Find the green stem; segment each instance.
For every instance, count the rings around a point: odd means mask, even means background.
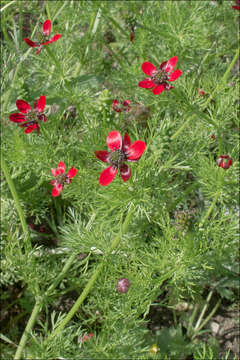
[[[41,309],[42,305],[40,301],[36,301],[31,315],[29,319],[26,327],[22,336],[16,352],[14,358],[14,360],[18,360],[21,359],[21,355],[24,347],[28,338],[28,336],[32,329],[35,323],[37,317]]]
[[[194,114],[190,116],[185,122],[175,133],[175,134],[172,135],[170,139],[173,140],[181,133],[190,122],[195,116],[195,114]]]
[[[52,284],[50,285],[45,294],[45,298],[46,297],[51,295],[51,293],[61,281],[64,277],[66,273],[69,269],[73,262],[76,256],[76,253],[73,253],[69,258],[63,268],[61,272],[56,278]]]
[[[49,48],[50,47],[46,47],[46,51],[53,61],[60,75],[65,86],[69,93],[69,98],[76,108],[82,120],[85,121],[85,118],[83,113],[79,105],[75,100],[75,95],[72,90],[70,85],[65,78],[64,75],[63,71],[59,62],[53,53]]]
[[[217,90],[220,90],[224,85],[227,80],[228,77],[239,56],[239,48],[237,48],[235,55],[231,63],[225,73],[222,79],[222,80],[210,95],[206,102],[203,105],[204,110],[208,105],[212,99]]]
[[[21,356],[29,335],[36,321],[36,319],[38,315],[41,310],[43,303],[43,298],[42,301],[38,300],[36,302],[26,327],[22,336],[15,355],[14,360],[18,360],[21,359]],[[76,256],[75,252],[69,258],[63,268],[61,272],[56,278],[49,288],[47,290],[45,294],[45,298],[51,295],[51,293],[56,287],[59,283],[64,277],[66,273],[69,269],[73,262]]]
[[[198,332],[199,326],[206,311],[208,307],[210,301],[213,294],[213,290],[212,289],[209,293],[204,306],[198,319],[194,328],[194,333]]]
[[[88,282],[86,286],[81,294],[75,303],[66,316],[61,322],[58,327],[54,330],[50,336],[51,337],[53,337],[57,335],[66,325],[72,318],[75,314],[85,299],[92,288],[100,273],[105,264],[105,260],[104,260],[100,263],[99,263],[94,273]],[[108,254],[109,255],[111,254],[114,249],[118,246],[122,237],[122,234],[125,233],[132,217],[133,211],[134,210],[129,210],[129,211],[123,224],[122,228],[118,234],[113,241],[109,249]]]
[[[2,107],[2,114],[4,114],[6,110],[7,105],[8,107],[9,99],[10,97],[14,88],[13,84],[14,84],[18,74],[20,68],[21,62],[18,62],[16,66],[13,78],[7,95],[4,103]]]
[[[224,85],[231,71],[239,56],[239,47],[236,51],[235,55],[231,63],[223,76],[221,83],[218,85],[216,87],[211,94],[207,100],[203,105],[203,109],[202,110],[206,109],[206,108],[212,99],[215,94],[217,90],[221,89]],[[195,116],[195,114],[191,116],[185,121],[185,122],[176,132],[171,138],[171,140],[175,139],[185,128]]]
[[[192,340],[196,337],[198,332],[205,326],[215,313],[220,305],[221,304],[221,300],[220,298],[214,308],[202,323],[196,330],[196,333],[193,335]]]
[[[201,221],[199,225],[199,228],[203,227],[204,224],[206,220],[207,220],[211,213],[214,207],[215,206],[220,194],[220,191],[218,191],[215,196],[213,201],[207,212]]]
[[[196,304],[193,311],[190,319],[188,324],[187,331],[187,336],[190,336],[192,332],[192,325],[197,313],[199,308],[199,304]]]
[[[5,176],[9,188],[15,203],[16,209],[18,213],[21,223],[24,235],[24,244],[25,252],[28,254],[32,249],[29,231],[26,221],[20,202],[14,183],[9,173],[8,168],[3,155],[3,149],[1,152],[1,167]]]

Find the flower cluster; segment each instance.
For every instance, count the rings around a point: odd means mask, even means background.
[[[61,34],[57,34],[50,38],[51,28],[51,20],[47,19],[43,24],[42,31],[43,32],[38,35],[38,41],[33,41],[28,38],[24,38],[24,41],[31,47],[36,47],[37,49],[36,54],[38,54],[41,52],[42,48],[42,46],[47,45],[56,41],[61,37]]]
[[[76,175],[77,171],[76,169],[72,167],[68,172],[66,175],[65,170],[66,168],[64,162],[59,162],[58,166],[56,169],[54,168],[51,169],[51,172],[54,177],[55,175],[55,179],[50,182],[54,187],[52,191],[52,196],[55,197],[59,196],[63,189],[65,184],[69,184],[72,182],[72,178]]]
[[[132,143],[128,134],[129,133],[125,133],[123,139],[120,133],[116,130],[108,132],[106,143],[110,151],[102,150],[95,151],[95,156],[103,162],[110,165],[102,171],[99,178],[99,182],[101,186],[107,186],[114,180],[119,169],[122,180],[125,182],[131,177],[131,168],[125,163],[139,161],[146,148],[146,142],[139,140]],[[158,70],[151,62],[144,62],[142,65],[142,71],[149,77],[137,83],[140,88],[152,89],[153,94],[157,95],[166,90],[174,89],[171,83],[178,79],[182,74],[181,70],[175,69],[177,62],[177,56],[173,56],[167,61],[162,62]],[[42,95],[34,104],[33,109],[26,101],[19,99],[15,102],[20,113],[14,113],[10,115],[9,120],[25,128],[25,133],[32,133],[35,129],[39,136],[40,130],[39,122],[46,122],[48,117],[43,113],[46,103],[46,96]],[[63,189],[65,184],[70,184],[77,171],[73,166],[66,174],[64,162],[59,162],[57,169],[51,169],[51,173],[56,178],[50,182],[54,187],[51,193],[53,197],[59,196]],[[56,41],[61,37],[60,33],[50,37],[51,31],[51,20],[47,19],[43,24],[42,28],[42,32],[39,36],[37,41],[33,41],[28,38],[23,39],[29,46],[37,48],[36,54],[39,54],[44,46]],[[121,102],[114,98],[112,105],[112,109],[117,112],[123,112],[128,113],[131,109],[130,100],[125,100]],[[232,164],[232,158],[227,155],[221,155],[216,164],[224,169],[228,169]],[[135,25],[134,19],[129,22],[131,29],[131,33],[130,40],[133,41]],[[232,6],[235,10],[240,10],[240,0],[236,0],[236,6]],[[205,96],[205,91],[199,88],[198,91],[200,96]],[[215,139],[215,135],[211,135],[211,139]]]
[[[122,140],[121,134],[117,131],[112,131],[108,134],[106,142],[110,152],[104,150],[96,151],[95,156],[100,160],[111,165],[104,170],[100,175],[99,181],[100,185],[105,186],[111,183],[114,179],[119,168],[122,179],[125,182],[130,178],[131,174],[131,169],[124,162],[130,162],[137,161],[140,159],[146,148],[145,142],[138,140],[131,144],[131,141],[129,136],[126,132]]]
[[[39,122],[40,121],[46,122],[47,120],[46,116],[43,112],[46,104],[46,96],[44,95],[34,102],[33,110],[31,107],[26,101],[20,99],[16,101],[16,105],[20,113],[14,113],[10,115],[9,119],[13,122],[18,123],[20,127],[26,127],[25,132],[26,133],[30,133],[35,130],[36,130],[39,136],[40,131],[40,127]]]

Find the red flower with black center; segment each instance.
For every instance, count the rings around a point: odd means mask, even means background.
[[[232,158],[228,155],[222,155],[218,158],[217,163],[218,166],[223,168],[224,169],[228,169],[231,165],[232,167]]]
[[[38,41],[35,42],[31,40],[28,38],[24,38],[24,41],[31,47],[37,47],[36,55],[37,54],[39,54],[41,52],[42,48],[43,45],[47,45],[56,41],[61,37],[61,34],[57,34],[50,38],[51,28],[51,20],[47,19],[43,24],[43,31],[38,36]]]
[[[28,103],[23,100],[20,100],[20,99],[16,101],[16,105],[20,113],[14,113],[9,116],[10,121],[17,123],[19,123],[20,128],[21,127],[26,127],[25,132],[25,133],[29,133],[35,130],[36,130],[39,136],[40,130],[40,126],[38,122],[41,121],[46,122],[47,120],[46,115],[42,113],[45,107],[46,103],[46,96],[44,95],[34,102],[33,110],[31,107]]]
[[[129,112],[131,108],[130,105],[130,100],[125,100],[120,103],[120,105],[117,104],[119,104],[118,100],[114,99],[112,105],[113,110],[117,112]]]
[[[59,162],[57,169],[53,168],[51,170],[52,175],[56,177],[55,179],[50,182],[54,187],[52,191],[52,196],[54,197],[59,196],[64,187],[65,184],[69,184],[72,182],[72,178],[76,175],[77,171],[78,170],[72,167],[67,174],[65,174],[65,170],[66,168],[64,162]]]
[[[140,159],[146,148],[145,142],[138,140],[131,144],[131,141],[129,136],[126,132],[122,141],[121,134],[117,131],[112,131],[108,134],[106,142],[110,152],[106,151],[96,151],[95,155],[98,159],[111,165],[101,172],[99,179],[100,185],[105,186],[111,183],[114,179],[119,168],[122,179],[125,182],[130,178],[131,174],[131,170],[125,163],[125,161],[130,162],[138,161]]]
[[[234,6],[231,7],[236,10],[240,10],[240,0],[236,0],[236,5]]]
[[[177,61],[177,56],[175,56],[164,62],[160,66],[158,71],[155,66],[149,62],[144,62],[142,65],[142,69],[144,73],[150,77],[143,80],[138,83],[138,86],[142,88],[152,88],[153,95],[157,95],[165,90],[169,90],[173,88],[173,86],[167,83],[174,81],[180,77],[182,73],[182,71],[178,69],[173,71],[176,65]]]

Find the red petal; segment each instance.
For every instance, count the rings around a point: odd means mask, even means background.
[[[40,45],[36,51],[36,55],[38,55],[41,51],[42,50],[42,46]]]
[[[58,169],[52,168],[51,171],[52,175],[55,176],[56,176],[60,173]]]
[[[173,70],[176,65],[177,61],[177,56],[173,56],[175,57],[170,58],[166,64],[164,70],[167,72],[169,72]]]
[[[43,31],[44,35],[49,36],[51,32],[51,20],[47,19],[43,24]]]
[[[43,43],[40,44],[42,45],[47,45],[56,41],[60,38],[61,38],[61,34],[57,34],[55,35],[47,41]]]
[[[121,112],[122,110],[117,106],[118,104],[118,100],[114,99],[112,105],[113,110],[117,112]]]
[[[162,85],[157,85],[152,91],[154,95],[157,95],[164,91],[165,88],[164,85],[160,84]]]
[[[65,172],[65,163],[63,162],[59,162],[58,167],[59,172],[62,174]]]
[[[73,178],[76,174],[77,173],[77,169],[72,167],[69,171],[68,170],[67,176],[69,179]]]
[[[31,111],[31,107],[28,103],[23,100],[17,100],[16,103],[16,105],[19,111],[24,114],[29,113],[27,112]]]
[[[171,73],[169,78],[168,81],[174,81],[180,77],[182,73],[182,71],[178,69],[179,70],[176,70]]]
[[[131,170],[126,164],[123,164],[120,166],[120,170],[121,176],[124,182],[128,180],[131,176]]]
[[[18,123],[26,121],[26,119],[24,115],[19,113],[14,113],[9,116],[10,121]]]
[[[50,184],[54,186],[57,184],[57,180],[55,179],[53,180],[52,181],[51,179]]]
[[[35,42],[34,42],[28,38],[24,38],[24,41],[31,47],[36,47],[39,45]]]
[[[139,87],[144,88],[151,88],[155,86],[155,84],[149,79],[144,79],[144,80],[139,82],[138,85]]]
[[[38,124],[34,123],[36,124],[30,125],[26,128],[24,132],[27,134],[28,133],[30,133],[34,131],[34,130],[38,128]]]
[[[122,146],[122,139],[121,134],[117,131],[112,131],[108,133],[107,140],[106,140],[108,148],[113,151],[121,148]]]
[[[129,147],[127,155],[129,160],[139,160],[142,155],[144,152],[146,148],[146,143],[140,140],[139,140],[137,141],[136,141]]]
[[[236,10],[240,10],[240,6],[235,5],[237,6],[232,6],[232,8]]]
[[[42,121],[46,122],[47,120],[47,118],[45,114],[40,114],[42,115],[38,115],[38,119],[41,121]]]
[[[160,69],[164,69],[167,63],[167,61],[166,61],[162,62],[162,63],[159,68]]]
[[[153,72],[157,70],[156,69],[154,65],[149,62],[145,62],[141,65],[143,66],[141,67],[143,72],[147,75],[150,76],[152,76]]]
[[[117,173],[117,170],[119,169],[112,167],[114,166],[111,166],[102,171],[101,175],[100,173],[99,181],[100,185],[105,186],[111,183],[114,179]]]
[[[104,162],[108,162],[109,161],[109,157],[110,153],[107,151],[96,151],[95,154],[96,157],[100,160]]]
[[[124,100],[122,103],[122,105],[128,107],[129,106],[131,101],[129,100]]]
[[[122,151],[125,153],[126,153],[128,149],[131,144],[131,141],[129,136],[126,132],[123,139],[122,147]]]
[[[37,105],[37,109],[40,113],[41,112],[44,110],[46,103],[46,96],[44,95],[42,97],[41,95],[39,99],[38,100]]]
[[[63,190],[63,186],[61,184],[57,184],[53,189],[52,192],[52,196],[54,197],[59,196],[62,190]]]

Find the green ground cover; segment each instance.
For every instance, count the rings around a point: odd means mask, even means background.
[[[239,228],[238,165],[239,143],[239,53],[238,42],[239,11],[232,8],[235,2],[227,1],[2,1],[1,6],[1,103],[2,107],[1,190],[1,302],[2,306],[1,351],[4,359],[237,359],[237,351],[223,344],[220,337],[208,327],[215,315],[231,309],[235,322],[239,289]],[[62,34],[56,41],[42,46],[40,54],[23,39],[36,41],[46,19],[52,20],[51,36]],[[23,100],[32,106],[39,97],[38,110],[26,115],[26,103],[20,117],[15,101]],[[146,78],[150,78],[157,87],[164,83],[164,91],[157,95],[152,90],[137,85]],[[129,133],[133,146],[123,151],[115,151],[125,133]],[[112,140],[118,138],[111,150],[109,165],[99,160],[108,149],[105,139]],[[163,61],[177,62],[170,72],[165,66],[162,72],[150,72],[150,67],[158,70]],[[65,162],[67,177],[54,172],[60,162]],[[121,278],[128,279],[130,286],[121,291],[116,285]],[[175,81],[168,81],[176,69],[181,69]],[[36,130],[28,133],[37,123],[41,126],[39,136]],[[110,182],[111,173],[116,171],[116,163],[119,167],[116,177]],[[113,169],[106,175],[100,175],[111,164]],[[131,160],[135,162],[126,162],[132,173],[122,163],[122,159]],[[27,116],[31,124],[21,127]],[[56,185],[60,196],[52,196]],[[118,104],[114,110],[113,102],[116,98]],[[43,122],[42,113],[46,115],[47,120]],[[78,173],[67,173],[74,168]],[[168,84],[175,87],[167,91]]]

